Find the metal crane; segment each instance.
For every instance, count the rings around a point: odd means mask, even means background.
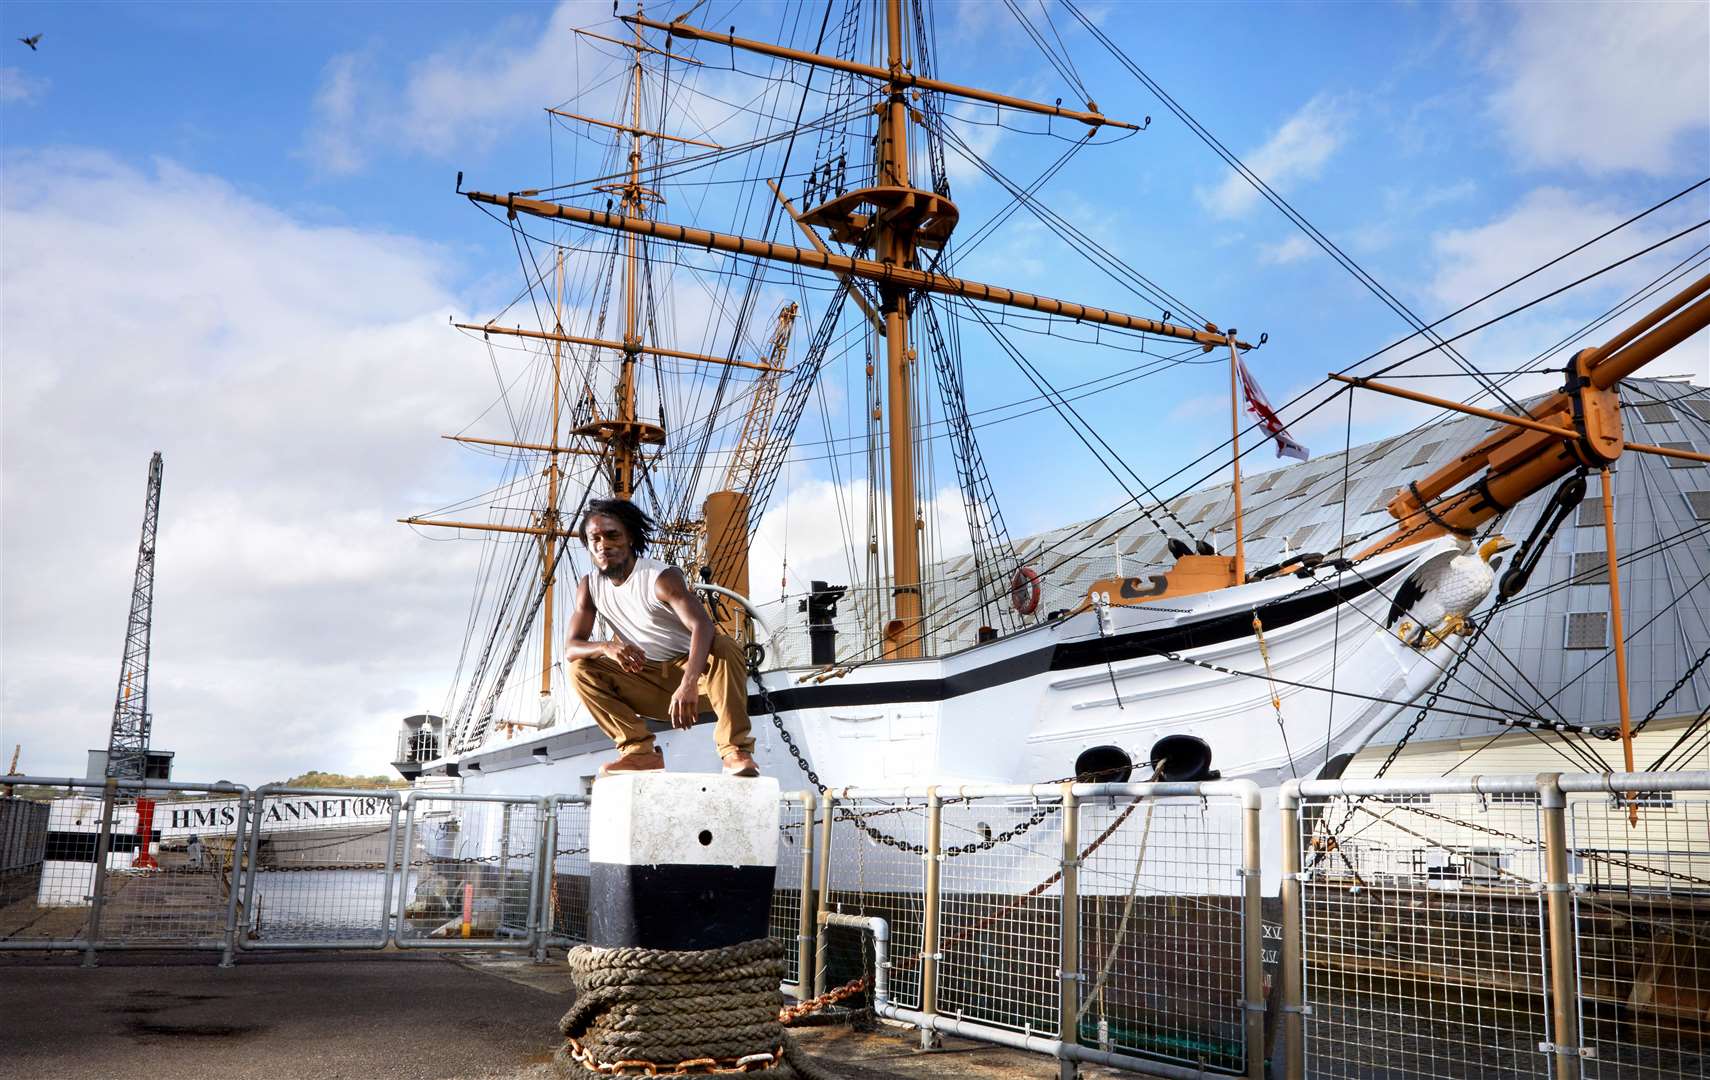
[[[107,754],[106,777],[121,779],[144,779],[152,716],[148,711],[147,691],[157,528],[162,476],[162,455],[156,450],[151,459],[135,579]]]

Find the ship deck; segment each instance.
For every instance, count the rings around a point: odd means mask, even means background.
[[[138,1071],[185,1080],[369,1077],[379,1080],[552,1080],[557,1021],[573,1001],[568,969],[561,961],[540,966],[521,958],[416,954],[337,954],[247,955],[239,966],[221,970],[209,954],[152,953],[146,956],[103,955],[98,973],[80,969],[79,958],[0,957],[0,1016],[7,1017],[0,1077],[53,1077],[57,1080],[101,1080]],[[948,1038],[943,1049],[921,1054],[912,1031],[887,1028],[861,1033],[843,1024],[791,1029],[805,1049],[855,1080],[927,1080],[931,1078],[1056,1078],[1055,1060],[984,1044]],[[1117,1077],[1117,1072],[1083,1065],[1083,1077]]]

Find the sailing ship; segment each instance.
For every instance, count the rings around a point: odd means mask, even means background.
[[[832,5],[811,51],[636,12],[614,34],[578,31],[624,58],[616,120],[553,107],[553,121],[579,139],[610,139],[599,164],[558,185],[501,192],[456,188],[511,232],[526,278],[515,305],[485,321],[457,324],[498,356],[522,354],[527,368],[506,383],[538,390],[507,433],[449,436],[506,462],[483,517],[449,510],[404,520],[489,538],[458,679],[441,717],[412,717],[399,767],[410,777],[454,777],[469,792],[585,791],[613,748],[567,688],[557,656],[566,628],[562,594],[588,566],[575,528],[588,498],[633,498],[662,524],[656,553],[683,567],[726,631],[746,642],[753,667],[750,702],[762,770],[791,782],[872,788],[1092,778],[1250,778],[1270,793],[1289,776],[1334,777],[1377,733],[1424,702],[1452,711],[1466,702],[1442,695],[1479,628],[1474,609],[1523,588],[1555,529],[1529,529],[1498,579],[1504,513],[1543,492],[1571,509],[1598,478],[1610,522],[1609,468],[1629,451],[1703,463],[1701,451],[1632,443],[1622,429],[1622,382],[1710,322],[1710,277],[1679,287],[1626,329],[1565,359],[1559,391],[1501,409],[1471,407],[1344,374],[1361,392],[1399,394],[1489,421],[1489,434],[1443,451],[1441,466],[1385,494],[1383,523],[1251,565],[1243,454],[1288,434],[1244,367],[1257,345],[1224,322],[1175,318],[1162,297],[1144,314],[1029,293],[955,273],[959,223],[945,153],[973,154],[945,117],[961,106],[1078,129],[1089,143],[1144,126],[1096,107],[1029,100],[940,78],[930,14],[919,2]],[[1097,330],[1087,345],[1168,346],[1227,365],[1226,511],[1184,522],[1183,501],[1141,495],[1050,545],[1011,538],[971,421],[959,328],[977,325],[1026,370],[1003,328],[1019,317]],[[807,584],[794,611],[750,600],[750,548],[809,412],[842,359],[854,359],[868,497],[844,525],[856,581]],[[771,87],[758,129],[729,140],[742,109],[714,115],[689,90],[714,52],[727,70],[743,57]],[[1064,567],[1145,525],[1162,541],[1149,569],[1130,575],[1121,558],[1059,606]],[[939,438],[951,444],[970,552],[944,559],[926,461]],[[718,770],[710,736],[659,729],[672,769]],[[1116,257],[1007,179],[1016,203],[1070,234],[1106,266]],[[1061,413],[1069,399],[1040,380],[1041,396]],[[1613,649],[1625,682],[1618,597]],[[1632,731],[1623,684],[1620,731]],[[1610,529],[1609,585],[1619,588]],[[1336,489],[1331,469],[1311,478]]]

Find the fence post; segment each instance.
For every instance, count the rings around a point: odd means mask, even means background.
[[[815,797],[812,791],[804,790],[801,794],[803,809],[803,821],[797,944],[798,984],[799,999],[804,1001],[811,996],[810,988],[816,983],[814,974],[816,891],[813,875],[814,867]]]
[[[1059,1040],[1065,1046],[1078,1046],[1081,952],[1079,933],[1080,901],[1078,887],[1079,848],[1079,808],[1072,781],[1062,784],[1062,823],[1060,933],[1059,975],[1060,979]],[[1060,1080],[1073,1080],[1078,1074],[1078,1061],[1062,1055],[1059,1059]]]
[[[404,820],[403,838],[400,850],[399,869],[400,873],[398,894],[396,898],[390,932],[390,946],[395,949],[401,947],[406,913],[409,901],[415,810],[414,789],[400,794],[400,811]]]
[[[1242,848],[1244,972],[1244,994],[1247,1070],[1248,1080],[1263,1080],[1265,1072],[1265,1001],[1262,959],[1263,927],[1261,896],[1261,866],[1260,833],[1261,798],[1257,787],[1249,782],[1242,794]]]
[[[1548,964],[1552,1010],[1552,1042],[1544,1045],[1554,1059],[1553,1074],[1556,1080],[1573,1080],[1580,1075],[1579,1060],[1578,1017],[1574,956],[1574,929],[1565,824],[1565,796],[1559,784],[1560,774],[1544,773],[1537,777],[1544,837],[1545,887],[1548,928]]]
[[[385,876],[382,890],[381,939],[380,947],[384,948],[391,940],[393,916],[393,891],[399,876],[400,863],[406,859],[399,852],[399,821],[402,796],[397,792],[388,792],[387,797],[391,805],[391,810],[387,836],[387,850],[383,871]]]
[[[535,964],[545,964],[548,942],[554,923],[554,913],[552,900],[555,872],[559,800],[549,796],[542,799],[545,822],[537,837],[539,846],[536,862],[538,876],[535,885],[538,917],[535,928],[537,936],[534,958]]]
[[[828,789],[822,795],[821,843],[819,855],[816,928],[824,925],[825,916],[829,914],[828,903],[830,892],[830,874],[832,823],[836,798],[832,790]],[[815,997],[826,992],[827,957],[826,952],[828,935],[821,933],[816,937],[813,991]]]
[[[942,799],[936,786],[929,786],[927,831],[924,858],[922,951],[921,956],[921,1013],[930,1018],[937,1014],[939,960],[940,887],[942,858]],[[935,1049],[943,1042],[938,1033],[930,1027],[923,1026],[919,1029],[921,1050]]]
[[[93,869],[89,916],[86,925],[86,946],[82,966],[89,969],[96,966],[96,943],[99,935],[105,888],[107,858],[110,850],[113,821],[117,796],[117,780],[108,776],[103,787],[103,800],[102,819],[97,842],[95,863]]]
[[[254,925],[258,936],[262,928],[257,923],[257,912],[255,906],[255,894],[260,865],[261,830],[265,815],[265,802],[271,793],[272,785],[265,785],[252,791],[253,814],[250,824],[250,836],[247,848],[248,859],[243,868],[244,893],[242,903],[245,922],[245,934],[247,939],[249,925]]]
[[[1303,1080],[1305,1075],[1303,965],[1303,919],[1302,866],[1298,816],[1299,796],[1298,781],[1284,782],[1279,795],[1279,808],[1281,812],[1281,866],[1282,938],[1279,971],[1281,980],[1284,1063],[1282,1073],[1284,1080]]]
[[[247,817],[252,793],[246,789],[239,794],[231,857],[227,875],[228,897],[225,930],[225,941],[219,966],[226,969],[234,966],[237,943],[237,921],[240,895],[243,889],[244,875],[244,857],[248,822]]]

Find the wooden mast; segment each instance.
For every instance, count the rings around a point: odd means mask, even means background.
[[[910,300],[907,291],[893,284],[880,284],[880,309],[885,321],[887,419],[889,462],[893,619],[884,629],[888,655],[913,658],[920,655],[921,603],[918,518],[914,466],[910,365],[915,357],[909,339]],[[906,88],[899,80],[908,65],[902,38],[901,0],[886,0],[887,68],[891,76],[886,100],[881,110],[878,140],[878,184],[910,190]],[[873,215],[877,226],[874,247],[879,263],[913,268],[916,251],[912,229],[898,228],[887,215]]]
[[[1231,444],[1233,474],[1232,478],[1233,506],[1233,584],[1243,584],[1246,579],[1244,549],[1244,535],[1239,442],[1240,420],[1240,389],[1238,383],[1239,355],[1233,333],[1229,337],[1232,435]]]
[[[636,421],[635,372],[640,353],[640,338],[637,314],[638,237],[632,233],[626,237],[625,315],[623,342],[623,355],[617,390],[620,433],[612,442],[613,495],[620,499],[631,499],[634,490],[637,441],[631,435]],[[629,176],[624,188],[622,205],[627,214],[637,217],[646,216],[640,185],[641,147],[642,42],[640,27],[634,27],[632,79],[632,125],[630,133]]]
[[[560,478],[558,452],[562,390],[561,379],[562,342],[554,341],[552,350],[551,421],[547,471],[547,501],[542,523],[554,531],[539,538],[543,587],[541,677],[540,694],[544,708],[550,698],[554,648],[553,627],[553,608],[555,577],[555,558],[559,518],[557,502]],[[562,330],[565,296],[564,251],[559,247],[556,260],[557,292],[555,306],[555,328]]]
[[[924,77],[913,72],[900,0],[885,0],[885,62],[883,67],[741,38],[692,26],[681,20],[664,24],[638,13],[631,18],[637,62],[629,133],[633,144],[620,214],[538,200],[532,191],[502,195],[463,191],[472,201],[504,207],[509,214],[522,213],[625,233],[630,272],[626,282],[624,369],[619,384],[619,416],[599,433],[613,452],[615,493],[628,496],[633,484],[633,448],[641,441],[663,442],[663,432],[640,438],[633,412],[634,357],[643,352],[635,326],[636,243],[646,237],[825,270],[877,284],[884,345],[893,616],[884,628],[885,654],[896,657],[920,656],[923,624],[920,544],[911,388],[916,352],[910,342],[911,297],[918,290],[990,302],[1237,351],[1252,347],[1212,328],[1199,329],[928,272],[917,265],[919,247],[942,247],[955,223],[956,210],[946,197],[913,186],[909,158],[910,92],[940,92],[1011,109],[1076,121],[1096,130],[1105,125],[1133,130],[1136,126],[1104,117],[1090,100],[1084,110],[1040,103]],[[639,146],[645,130],[639,108],[639,52],[653,49],[640,39],[643,27],[685,38],[851,73],[874,80],[880,97],[873,184],[793,217],[808,235],[813,247],[802,248],[654,221],[645,216]],[[828,228],[834,237],[856,247],[856,255],[836,254],[808,230],[809,223]]]
[[[885,65],[876,66],[701,29],[680,20],[665,24],[638,14],[624,19],[633,28],[636,61],[630,125],[613,125],[631,136],[631,154],[619,213],[542,201],[533,190],[499,195],[462,190],[471,201],[504,207],[508,211],[625,233],[628,268],[625,291],[624,362],[618,388],[618,416],[576,430],[606,443],[613,461],[614,493],[625,497],[633,491],[636,448],[644,443],[663,444],[664,432],[634,416],[634,368],[637,355],[655,351],[641,345],[636,313],[637,243],[647,237],[822,270],[870,281],[878,287],[884,345],[893,615],[885,627],[885,654],[896,657],[920,656],[924,620],[911,387],[916,351],[910,343],[911,298],[916,291],[939,293],[1192,342],[1206,348],[1227,347],[1235,354],[1252,346],[1212,327],[1201,329],[930,272],[919,267],[917,253],[921,247],[942,248],[957,220],[955,206],[941,194],[913,187],[909,158],[909,125],[918,119],[908,106],[908,93],[939,92],[1014,110],[1075,121],[1094,129],[1106,126],[1135,130],[1137,126],[1107,118],[1088,100],[1085,110],[1041,103],[914,74],[900,0],[885,0]],[[646,217],[644,199],[655,196],[641,185],[640,138],[659,134],[643,127],[640,109],[640,52],[655,50],[641,39],[641,28],[858,75],[875,81],[879,97],[873,185],[840,196],[794,217],[801,228],[816,224],[856,250],[852,256],[835,253],[810,233],[811,247],[803,248],[667,223]],[[1220,561],[1221,584],[1234,584],[1238,560]],[[536,337],[548,335],[487,325],[474,329]],[[604,346],[611,344],[582,338],[574,343]]]

